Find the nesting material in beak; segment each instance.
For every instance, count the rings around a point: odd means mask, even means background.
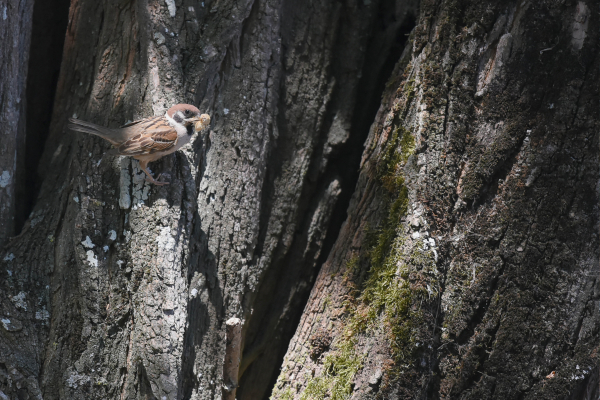
[[[195,123],[195,132],[199,132],[207,127],[210,123],[210,116],[207,114],[202,114]]]

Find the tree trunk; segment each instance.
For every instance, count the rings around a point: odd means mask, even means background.
[[[317,278],[301,320],[287,352],[272,399],[398,399],[598,399],[599,391],[600,297],[598,223],[599,141],[600,111],[598,107],[600,70],[597,3],[582,1],[535,2],[530,1],[422,1],[419,21],[411,37],[411,44],[393,74],[365,146],[359,180],[349,208],[347,221]]]
[[[10,398],[79,399],[213,399],[222,396],[227,320],[234,317],[244,321],[237,399],[259,399],[269,395],[289,339],[295,328],[317,271],[336,235],[356,180],[361,147],[375,114],[385,79],[398,57],[410,25],[415,2],[371,1],[352,3],[309,1],[302,4],[292,0],[138,1],[123,2],[72,0],[50,130],[39,168],[43,181],[32,213],[20,234],[3,249],[0,288],[0,393]],[[109,146],[99,138],[75,134],[65,129],[68,116],[112,127],[146,116],[163,114],[170,105],[183,102],[195,104],[213,117],[209,134],[197,137],[190,146],[152,165],[155,171],[170,173],[171,185],[161,188],[147,183],[135,160],[103,157]]]
[[[33,0],[7,0],[0,3],[0,127],[0,193],[0,249],[5,245],[9,237],[14,236],[16,211],[16,197],[19,184],[21,180],[19,172],[23,169],[23,154],[25,142],[25,95],[27,71],[32,24]]]

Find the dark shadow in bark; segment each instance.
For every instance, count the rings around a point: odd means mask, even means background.
[[[159,400],[153,394],[151,385],[149,380],[147,374],[146,370],[141,360],[139,360],[137,367],[138,371],[137,372],[137,376],[138,392],[140,396],[139,398],[145,400]]]
[[[320,267],[325,261],[347,216],[346,212],[358,178],[360,161],[365,141],[380,104],[385,85],[401,55],[408,37],[416,22],[416,16],[411,14],[399,21],[393,18],[395,2],[386,0],[381,3],[377,18],[373,24],[365,59],[357,89],[356,101],[352,115],[349,139],[342,145],[332,151],[325,171],[315,183],[304,185],[299,211],[303,215],[311,215],[317,206],[314,202],[317,193],[322,193],[335,178],[341,183],[341,194],[336,203],[316,266]],[[240,384],[237,394],[238,399],[262,398],[267,399],[276,381],[286,350],[299,322],[319,268],[309,269],[307,265],[298,265],[297,260],[312,260],[315,253],[302,254],[307,244],[307,232],[311,222],[309,217],[298,229],[291,251],[272,264],[279,267],[268,270],[261,285],[246,332]],[[279,133],[275,165],[268,166],[263,192],[267,199],[272,191],[268,186],[274,177],[269,177],[269,171],[279,171],[277,160],[286,156],[287,133],[291,135],[279,113]],[[339,54],[333,67],[333,75],[342,86],[346,72],[344,54]],[[313,159],[307,177],[317,176],[322,154],[317,154]],[[325,125],[328,130],[340,108],[335,99],[326,117],[329,122]],[[264,235],[260,235],[257,256],[260,256]],[[261,227],[266,227],[268,221],[261,221]],[[322,134],[323,141],[327,139],[327,134]],[[323,149],[324,142],[316,147]]]
[[[218,280],[216,256],[208,248],[208,238],[206,233],[202,228],[200,224],[201,219],[197,209],[200,205],[196,205],[194,214],[193,229],[190,241],[187,274],[188,287],[196,293],[191,292],[187,310],[187,318],[188,322],[184,336],[181,373],[182,379],[179,391],[179,395],[183,400],[191,398],[194,389],[198,387],[199,382],[194,372],[194,365],[196,361],[196,349],[202,346],[203,338],[210,327],[219,326],[222,319],[223,297]],[[206,166],[205,154],[210,145],[208,140],[197,140],[194,145],[197,154],[202,155],[197,176],[202,177]],[[219,315],[212,315],[206,304],[206,299],[202,299],[203,291],[208,291],[208,300]],[[186,197],[197,198],[199,182],[194,187],[194,193]],[[179,157],[182,163],[188,163],[187,157]],[[201,145],[205,146],[202,152]]]
[[[201,299],[198,297],[191,300],[188,304],[188,325],[184,337],[184,347],[182,359],[182,380],[181,391],[183,399],[190,399],[194,388],[198,386],[198,380],[193,371],[194,363],[196,359],[196,347],[202,346],[202,339],[210,324],[210,317],[206,306],[202,303]]]
[[[49,131],[56,89],[62,58],[64,40],[68,22],[70,0],[49,1],[41,0],[36,0],[34,4],[32,31],[26,91],[26,138],[24,159],[19,163],[22,167],[20,174],[20,184],[16,193],[16,207],[15,232],[20,232],[33,207],[41,186],[41,180],[37,171],[39,163]]]
[[[416,15],[409,14],[405,21],[389,20],[391,14],[385,12],[386,6],[390,8],[390,4],[384,4],[381,8],[378,21],[380,25],[376,27],[368,49],[366,59],[358,89],[357,101],[349,140],[332,157],[329,164],[336,167],[335,173],[340,175],[342,184],[342,193],[337,207],[332,217],[330,230],[322,248],[319,264],[324,263],[337,238],[342,225],[347,217],[347,210],[359,176],[359,166],[364,144],[373,121],[381,103],[381,98],[387,82],[404,49],[408,36],[416,24]],[[392,43],[387,51],[382,51],[380,43],[392,39]]]
[[[585,377],[582,381],[571,393],[569,400],[594,400],[600,398],[600,372],[597,366],[592,370],[590,374]]]
[[[189,399],[198,384],[198,380],[193,371],[196,358],[196,348],[200,348],[204,337],[209,328],[220,325],[218,320],[222,320],[222,315],[211,315],[202,297],[202,291],[208,291],[208,299],[218,314],[223,310],[223,296],[218,282],[216,256],[208,250],[208,239],[206,234],[199,226],[200,217],[196,211],[192,241],[190,248],[191,252],[188,265],[188,277],[189,287],[197,291],[189,295],[194,297],[188,303],[187,315],[188,324],[184,336],[184,346],[181,371],[182,381],[180,392],[183,399]],[[204,279],[203,283],[199,284],[198,279]]]

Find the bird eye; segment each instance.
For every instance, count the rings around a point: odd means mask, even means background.
[[[184,112],[186,116],[189,116],[191,113],[192,112],[188,109],[189,110],[185,110]]]

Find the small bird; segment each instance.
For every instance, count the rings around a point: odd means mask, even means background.
[[[151,117],[135,121],[118,128],[108,128],[73,118],[69,118],[68,128],[74,131],[96,135],[110,142],[115,147],[106,154],[115,155],[131,156],[139,161],[140,168],[147,174],[147,181],[156,185],[166,185],[170,182],[161,182],[153,177],[147,167],[148,163],[174,152],[189,142],[194,131],[198,132],[206,128],[210,123],[210,115],[201,113],[195,106],[187,104],[178,104],[168,109],[164,116]]]

